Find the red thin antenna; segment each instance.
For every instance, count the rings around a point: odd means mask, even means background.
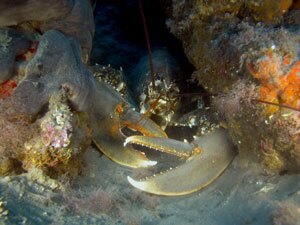
[[[150,45],[150,40],[149,35],[145,18],[142,4],[140,0],[138,0],[140,12],[142,19],[144,31],[146,39],[147,46],[148,50],[148,55],[150,71],[151,78],[152,82],[153,90],[155,90],[155,83],[154,70],[152,58],[152,53]]]
[[[283,108],[285,108],[290,109],[295,111],[300,112],[300,108],[296,108],[288,105],[277,103],[275,103],[263,100],[255,99],[254,98],[250,100],[253,102],[265,104],[277,106]],[[177,94],[176,96],[183,97],[200,96],[216,96],[219,94],[207,93],[185,93],[181,94]]]
[[[298,108],[293,107],[288,105],[277,103],[275,103],[267,101],[256,99],[252,99],[250,100],[258,103],[260,103],[267,104],[277,106],[282,108],[286,108],[296,111],[300,112],[300,109]]]

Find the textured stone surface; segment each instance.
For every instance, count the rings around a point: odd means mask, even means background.
[[[211,100],[220,120],[225,121],[233,140],[240,150],[249,157],[261,160],[268,168],[280,171],[300,171],[299,161],[300,157],[299,132],[300,120],[298,111],[257,102],[266,101],[285,105],[299,109],[300,105],[299,66],[299,37],[300,27],[295,18],[297,14],[288,10],[292,1],[246,1],[216,1],[209,3],[205,1],[172,1],[172,13],[167,23],[172,33],[176,35],[181,40],[187,56],[190,61],[196,68],[193,77],[208,91],[217,96]]]
[[[91,3],[89,0],[57,0],[49,2],[45,1],[29,0],[31,1],[15,1],[13,4],[7,0],[0,3],[0,10],[1,14],[0,19],[0,27],[16,26],[21,29],[32,31],[33,30],[44,33],[48,30],[55,29],[60,31],[67,35],[71,36],[78,39],[81,45],[82,51],[82,57],[85,63],[89,61],[92,45],[92,40],[94,33],[94,28],[93,11]]]

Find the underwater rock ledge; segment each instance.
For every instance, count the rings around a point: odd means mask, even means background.
[[[212,97],[212,104],[219,119],[225,123],[235,144],[238,146],[240,153],[251,160],[260,161],[271,171],[279,171],[300,172],[300,117],[299,113],[300,103],[300,27],[296,17],[300,12],[296,6],[298,1],[214,1],[209,3],[205,1],[194,1],[184,2],[174,0],[171,5],[170,17],[167,23],[172,33],[181,40],[186,54],[189,60],[196,68],[193,77],[201,86],[217,97]],[[268,102],[278,104],[272,106]]]

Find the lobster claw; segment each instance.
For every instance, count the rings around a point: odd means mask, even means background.
[[[154,194],[169,196],[176,196],[188,194],[199,190],[205,187],[216,179],[227,167],[231,162],[235,155],[232,148],[234,148],[226,134],[225,130],[221,129],[217,129],[207,135],[199,137],[193,141],[195,146],[187,143],[181,142],[181,144],[177,141],[170,139],[164,139],[164,149],[156,149],[169,153],[171,148],[173,153],[178,152],[178,155],[190,153],[190,156],[185,163],[173,169],[171,169],[166,172],[158,174],[139,180],[135,180],[128,176],[128,180],[131,185],[143,191]],[[134,143],[138,144],[145,143],[150,144],[150,142],[155,143],[153,140],[147,140],[148,138],[141,136],[134,137],[130,137],[126,139],[126,143]],[[162,141],[161,138],[157,138],[158,142]]]
[[[116,106],[115,113],[112,113],[111,116],[99,120],[99,116],[93,115],[98,119],[92,119],[92,121],[96,121],[91,125],[93,132],[92,137],[95,144],[105,155],[113,161],[120,164],[128,167],[135,168],[146,167],[155,165],[157,162],[148,159],[143,152],[136,150],[130,146],[124,146],[124,141],[125,139],[121,131],[122,127],[128,127],[141,133],[153,137],[167,137],[164,131],[150,119],[138,113],[131,109],[124,110],[120,104]]]

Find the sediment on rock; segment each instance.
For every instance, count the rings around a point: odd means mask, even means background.
[[[188,2],[172,1],[172,12],[167,23],[171,32],[181,40],[187,56],[189,60],[196,68],[193,74],[194,79],[209,92],[218,97],[211,99],[220,120],[225,121],[232,138],[242,154],[251,155],[272,170],[279,171],[300,171],[299,136],[300,119],[298,110],[300,106],[300,75],[299,40],[300,28],[296,18],[299,13],[299,9],[292,7],[293,1],[262,1],[258,3],[254,1],[216,1],[209,3],[202,1],[192,1]],[[277,105],[269,105],[268,101]],[[277,104],[289,107],[281,107]]]

